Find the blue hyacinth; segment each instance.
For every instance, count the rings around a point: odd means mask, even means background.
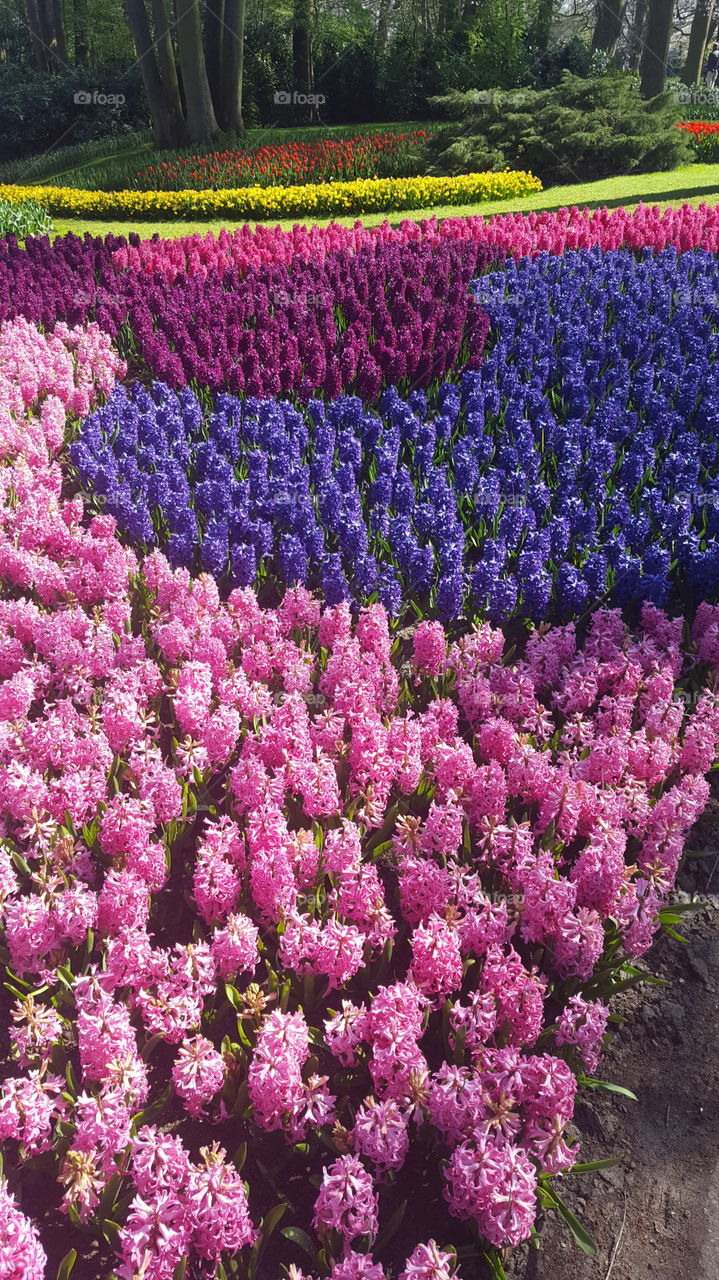
[[[594,249],[509,262],[474,285],[493,322],[483,366],[441,386],[431,404],[425,392],[384,392],[377,410],[348,395],[300,408],[288,401],[201,397],[163,385],[120,387],[84,423],[70,453],[84,485],[136,546],[164,548],[172,564],[205,569],[227,584],[302,582],[321,589],[329,601],[379,599],[397,616],[412,598],[421,610],[449,620],[460,615],[546,620],[575,618],[602,600],[624,605],[640,598],[670,605],[680,580],[694,602],[719,596],[719,386],[715,374],[719,352],[719,266],[714,255],[700,250],[643,255]]]

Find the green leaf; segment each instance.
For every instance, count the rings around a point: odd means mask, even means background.
[[[300,1228],[294,1226],[290,1226],[281,1229],[281,1235],[296,1245],[311,1259],[313,1263],[317,1261],[317,1250],[311,1239],[305,1231]]]
[[[399,1229],[405,1214],[408,1202],[404,1200],[390,1218],[378,1238],[376,1249],[379,1254],[395,1235]]]
[[[187,1270],[189,1259],[188,1255],[186,1255],[177,1265],[173,1273],[173,1280],[184,1280]]]
[[[562,1200],[554,1188],[545,1186],[546,1190],[553,1206],[566,1222],[578,1247],[586,1254],[591,1257],[595,1257],[597,1251],[595,1242],[585,1227]]]
[[[688,944],[689,940],[669,925],[664,922],[663,921],[661,926],[664,932],[675,940],[683,944]]]
[[[614,1157],[576,1164],[566,1171],[568,1174],[582,1174],[605,1168],[613,1167],[622,1162],[624,1158],[622,1155]]]
[[[281,1220],[287,1210],[288,1206],[285,1201],[281,1201],[269,1211],[262,1220],[261,1227],[263,1241],[267,1241]]]
[[[683,915],[701,910],[706,904],[699,901],[691,901],[685,903],[679,902],[675,902],[659,911],[658,918],[662,920],[673,915],[677,920]],[[716,852],[715,850],[707,851],[707,856]]]
[[[109,1219],[105,1219],[101,1228],[103,1237],[111,1247],[115,1248],[120,1231],[120,1225]]]
[[[226,996],[228,1000],[235,1010],[241,1010],[243,1006],[241,998],[239,993],[233,985],[226,982],[224,987]]]
[[[56,1280],[68,1280],[78,1256],[77,1252],[74,1248],[69,1250],[60,1263],[57,1271]]]
[[[484,1256],[491,1270],[492,1274],[493,1280],[507,1280],[506,1272],[503,1266],[502,1260],[499,1251],[493,1247],[485,1252]]]
[[[639,1100],[636,1094],[626,1087],[610,1082],[597,1079],[585,1076],[579,1076],[578,1080],[580,1084],[596,1089],[598,1089],[624,1096],[633,1101]]]
[[[260,1234],[252,1248],[248,1265],[248,1274],[249,1280],[254,1280],[258,1273],[258,1269],[261,1257],[268,1240],[274,1229],[278,1225],[288,1206],[285,1201],[281,1201],[270,1210],[262,1220]]]

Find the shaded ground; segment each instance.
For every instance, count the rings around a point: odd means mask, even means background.
[[[671,986],[650,986],[624,995],[614,1006],[628,1021],[618,1032],[598,1074],[637,1093],[638,1103],[607,1094],[594,1094],[578,1106],[576,1117],[582,1136],[582,1160],[589,1161],[623,1154],[621,1165],[565,1180],[558,1188],[566,1202],[591,1231],[599,1250],[593,1259],[580,1252],[563,1223],[550,1214],[545,1221],[541,1250],[523,1248],[507,1269],[512,1280],[719,1280],[719,864],[714,855],[689,864],[680,881],[686,898],[695,892],[704,905],[676,928],[689,940],[686,946],[664,935],[645,959],[653,973],[669,981]],[[695,831],[691,847],[716,848],[719,838],[718,802]]]

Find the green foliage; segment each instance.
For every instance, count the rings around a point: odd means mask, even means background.
[[[20,241],[31,235],[50,235],[54,229],[52,219],[46,209],[40,204],[32,199],[16,203],[12,203],[0,200],[0,238],[12,235]]]
[[[428,173],[453,174],[516,166],[531,170],[545,185],[595,179],[614,174],[668,170],[691,160],[691,150],[685,136],[674,127],[682,114],[672,94],[666,93],[647,102],[640,98],[633,78],[618,72],[591,79],[581,79],[565,71],[556,87],[544,90],[487,91],[447,95],[431,104],[456,120],[455,126],[427,143]]]
[[[536,5],[530,0],[484,0],[478,17],[468,32],[469,47],[476,76],[475,84],[510,88],[525,83],[527,78],[527,47],[533,24]]]
[[[547,88],[555,86],[561,81],[562,73],[567,71],[576,76],[587,78],[604,74],[607,68],[606,55],[595,50],[585,41],[576,36],[565,42],[552,45],[546,50],[530,49],[528,63],[530,83],[537,88]]]
[[[0,71],[0,155],[6,161],[47,151],[60,141],[77,144],[93,138],[118,136],[133,128],[143,127],[148,121],[139,68],[135,68],[121,76],[99,72],[89,73],[79,68],[67,68],[54,76],[15,64],[7,64]],[[76,101],[76,94],[92,95],[96,92],[106,97],[121,96],[125,101],[118,104]]]
[[[719,88],[708,88],[704,83],[688,86],[678,79],[673,77],[667,80],[667,91],[671,93],[676,101],[683,121],[695,122],[700,121],[714,122],[719,121]]]

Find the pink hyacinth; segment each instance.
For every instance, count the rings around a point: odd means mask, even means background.
[[[397,1280],[453,1280],[460,1280],[459,1274],[454,1269],[455,1258],[453,1254],[441,1250],[434,1240],[430,1240],[427,1244],[419,1244],[406,1261],[404,1270],[400,1274]]]
[[[214,1145],[200,1149],[203,1165],[193,1171],[184,1197],[193,1225],[193,1247],[201,1258],[218,1261],[223,1252],[235,1253],[253,1243],[257,1236],[249,1215],[245,1186],[234,1168],[227,1163],[225,1150]]]
[[[441,673],[446,654],[446,646],[444,629],[439,622],[422,621],[416,629],[413,640],[413,655],[414,663],[420,673],[428,675],[436,679]]]
[[[609,1007],[601,1001],[587,1001],[579,994],[570,997],[557,1023],[555,1038],[558,1045],[567,1044],[576,1046],[587,1070],[590,1074],[594,1073],[601,1057],[601,1043],[606,1032],[609,1016]]]
[[[330,1280],[386,1280],[384,1268],[379,1264],[373,1262],[371,1255],[359,1253],[347,1248],[342,1259],[334,1263],[330,1275]]]
[[[188,1112],[197,1119],[202,1115],[205,1107],[212,1099],[222,1086],[224,1078],[224,1065],[222,1057],[205,1037],[198,1036],[184,1040],[178,1051],[172,1071],[172,1079],[175,1090],[183,1100]]]
[[[451,1212],[460,1217],[474,1219],[481,1234],[499,1247],[515,1245],[528,1238],[533,1227],[536,1210],[536,1170],[521,1149],[511,1144],[497,1146],[483,1139],[480,1143],[465,1142],[454,1149],[445,1172],[447,1183],[446,1193]]]
[[[323,1180],[315,1204],[313,1224],[321,1236],[329,1230],[339,1231],[346,1243],[364,1234],[374,1238],[378,1230],[378,1203],[371,1178],[357,1156],[345,1155],[323,1169]]]
[[[413,953],[411,974],[419,990],[436,1005],[440,1004],[444,999],[461,985],[463,969],[458,933],[437,915],[431,915],[425,924],[421,924],[416,927],[412,936],[412,947]]]
[[[234,914],[228,917],[223,928],[216,930],[211,940],[211,952],[219,974],[225,979],[233,977],[240,972],[253,972],[258,962],[258,929],[246,915]]]
[[[258,1035],[257,1042],[248,1075],[248,1087],[257,1123],[266,1130],[285,1128],[293,1136],[302,1133],[305,1127],[302,1117],[306,1097],[302,1074],[302,1068],[309,1055],[308,1029],[302,1013],[288,1014],[275,1011],[267,1015]]]
[[[3,1176],[0,1180],[0,1276],[5,1280],[44,1280],[47,1258],[39,1239],[37,1228],[18,1208],[15,1199],[9,1192],[6,1180]]]
[[[406,1117],[396,1101],[391,1098],[381,1102],[371,1097],[366,1099],[357,1113],[352,1131],[352,1142],[354,1150],[373,1164],[379,1174],[401,1169],[409,1149],[409,1137]]]

